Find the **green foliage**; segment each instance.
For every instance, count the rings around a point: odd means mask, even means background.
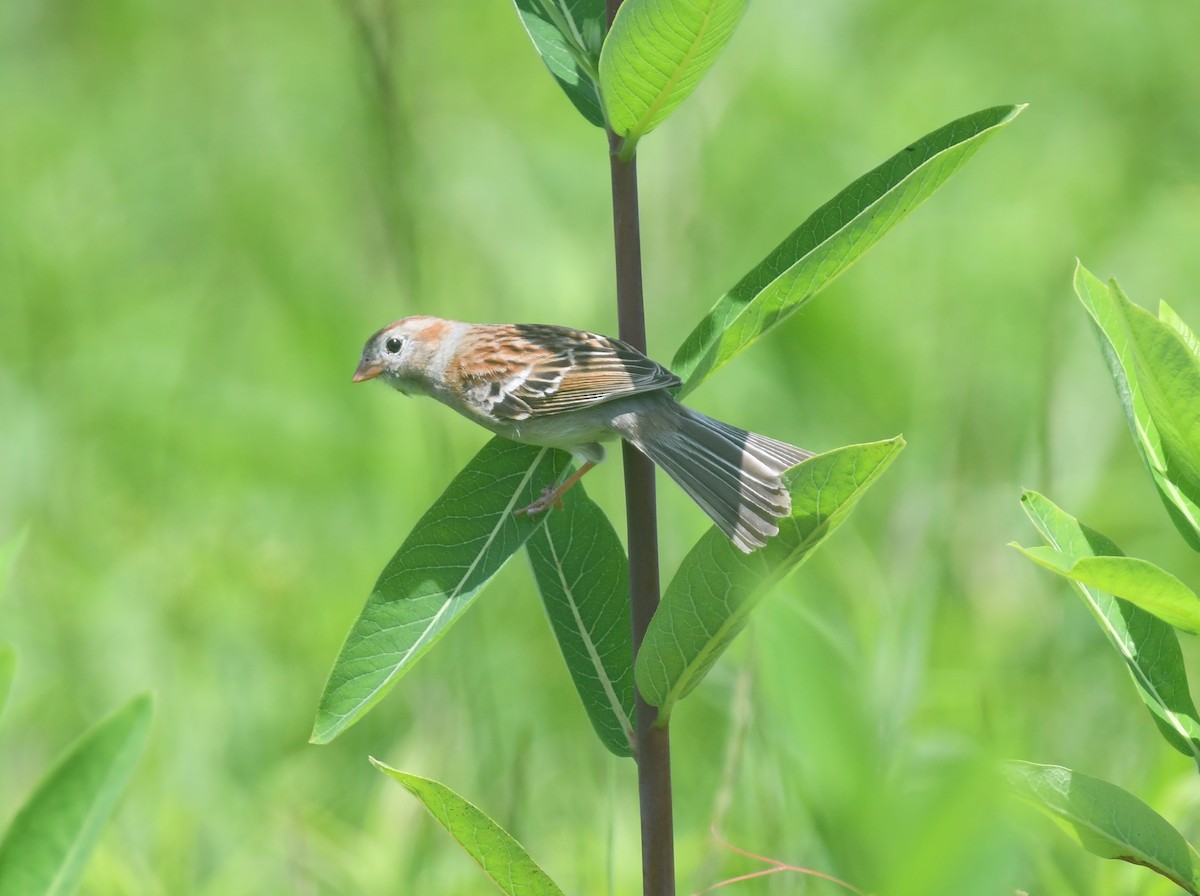
[[[1200,894],[1200,856],[1169,823],[1143,802],[1119,787],[1067,768],[1014,761],[1007,766],[1009,779],[1015,789],[1071,832],[1088,852],[1103,858],[1116,859],[1144,866],[1166,877],[1191,894]]]
[[[600,741],[617,756],[633,755],[634,682],[629,603],[628,563],[621,542],[606,515],[586,494],[581,484],[566,492],[562,511],[548,514],[544,525],[535,531],[526,545],[539,593],[575,686]]]
[[[638,688],[648,702],[660,708],[657,724],[667,724],[675,704],[696,687],[748,620],[748,615],[764,594],[801,565],[824,540],[838,528],[868,488],[883,474],[905,445],[901,437],[885,441],[844,447],[810,458],[785,475],[792,500],[791,518],[780,521],[780,533],[762,549],[747,555],[737,550],[715,526],[691,550],[666,590],[638,654],[636,666]]]
[[[668,117],[695,89],[729,41],[746,8],[747,0],[624,0],[605,39],[599,65],[601,95],[610,127],[622,140],[620,155],[624,161],[632,158],[638,141]]]
[[[116,802],[134,772],[144,746],[152,713],[152,703],[148,695],[136,698],[85,733],[49,771],[13,819],[0,844],[0,896],[66,896],[76,889],[90,854]]]
[[[568,457],[565,453],[523,445],[497,438],[490,441],[459,474],[419,522],[385,568],[336,659],[319,706],[311,740],[317,743],[329,742],[368,711],[449,628],[470,605],[479,591],[545,519],[515,515],[514,511],[529,505],[562,474]]]
[[[1200,599],[1182,581],[1151,562],[1124,556],[1111,539],[1081,524],[1038,493],[1026,492],[1022,504],[1049,547],[1018,550],[1034,562],[1071,580],[1126,663],[1143,700],[1166,741],[1200,765],[1200,722],[1189,692],[1181,650],[1173,627],[1192,634],[1200,633]],[[1188,544],[1197,548],[1196,501],[1200,479],[1200,358],[1194,333],[1167,305],[1158,319],[1129,301],[1114,280],[1106,286],[1077,264],[1075,290],[1093,322],[1131,432],[1174,523]],[[1039,807],[1066,823],[1086,850],[1098,856],[1140,864],[1159,872],[1192,894],[1200,893],[1200,857],[1168,822],[1137,799],[1114,785],[1061,768],[1021,764],[1013,765],[1013,782]]]
[[[1180,650],[1174,633],[1151,621],[1145,613],[1187,633],[1200,633],[1200,599],[1181,580],[1149,561],[1123,556],[1112,540],[1084,526],[1042,496],[1028,491],[1021,500],[1049,547],[1020,550],[1034,562],[1072,580],[1127,663],[1141,695],[1165,738],[1176,748],[1200,763],[1200,723],[1190,697]],[[1161,322],[1131,303],[1113,280],[1106,286],[1077,264],[1074,289],[1092,321],[1136,444],[1176,527],[1187,542],[1196,546],[1195,505],[1187,495],[1188,463],[1169,460],[1200,453],[1200,435],[1193,430],[1187,400],[1200,401],[1200,376],[1191,331],[1168,307]]]
[[[587,121],[599,127],[604,127],[604,118],[598,90],[598,71],[605,16],[605,0],[515,0],[517,11],[535,47],[549,71],[574,105]]]
[[[477,807],[439,782],[398,771],[372,758],[372,763],[420,800],[434,817],[508,896],[562,896],[562,892],[510,834]]]
[[[1068,575],[1080,596],[1091,611],[1111,644],[1123,658],[1140,696],[1169,743],[1200,766],[1200,718],[1191,698],[1179,641],[1170,625],[1131,602],[1114,597],[1100,588]],[[1062,565],[1068,567],[1091,558],[1119,558],[1122,552],[1107,537],[1085,526],[1038,493],[1027,491],[1022,498],[1022,507]]]
[[[818,209],[720,299],[678,349],[671,367],[685,382],[681,395],[688,393],[759,338],[803,306],[926,199],[977,151],[984,142],[1018,115],[1024,106],[997,106],[966,116],[927,134],[851,184]]]
[[[1129,301],[1114,280],[1105,285],[1080,264],[1076,265],[1074,283],[1076,294],[1090,316],[1123,407],[1130,431],[1174,524],[1189,545],[1200,551],[1200,509],[1194,499],[1194,475],[1199,441],[1196,437],[1196,402],[1200,400],[1200,383],[1197,378],[1195,338],[1169,307],[1163,306],[1161,323]]]

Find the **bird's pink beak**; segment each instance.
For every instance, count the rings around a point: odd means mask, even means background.
[[[352,383],[357,383],[369,380],[376,377],[384,371],[384,367],[376,362],[363,359],[360,363],[352,378]]]

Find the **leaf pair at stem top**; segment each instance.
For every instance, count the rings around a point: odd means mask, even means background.
[[[662,122],[693,91],[729,41],[746,8],[747,0],[625,0],[604,38],[605,0],[514,0],[519,14],[545,65],[586,120],[602,128],[606,123],[622,140],[620,155],[625,161],[633,156],[638,141]]]

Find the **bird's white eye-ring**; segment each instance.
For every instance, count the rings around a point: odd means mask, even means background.
[[[391,354],[398,354],[403,346],[403,340],[398,337],[392,337],[387,339],[384,346],[386,351]]]

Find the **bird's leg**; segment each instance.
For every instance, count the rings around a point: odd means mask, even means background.
[[[596,466],[596,462],[588,461],[582,465],[579,469],[557,487],[552,485],[545,488],[540,498],[531,504],[515,511],[515,515],[525,515],[532,516],[548,511],[552,506],[562,510],[562,496],[591,469]]]

